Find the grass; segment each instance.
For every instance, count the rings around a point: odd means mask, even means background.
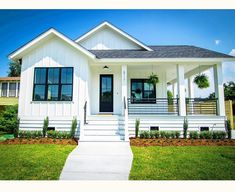
[[[194,146],[186,147],[136,147],[132,146],[132,150],[134,155],[134,158],[130,175],[128,179],[135,180],[235,180],[235,147],[223,146],[225,147],[219,146],[214,147],[210,146],[203,146],[198,147]]]
[[[69,154],[76,146],[72,145],[52,145],[54,144],[49,145],[45,144],[38,145],[0,145],[0,180],[55,180],[59,179],[60,174],[64,165],[66,159]]]
[[[8,105],[14,105],[18,104],[18,97],[0,97],[0,106],[3,105],[3,106]]]

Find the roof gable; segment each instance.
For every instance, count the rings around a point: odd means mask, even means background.
[[[152,51],[152,49],[128,34],[107,22],[103,22],[103,23],[94,28],[77,39],[74,41],[89,49],[96,49],[100,50],[115,49],[141,49],[149,51]],[[121,43],[118,46],[117,43]],[[113,41],[113,45],[112,43],[111,41]]]
[[[52,28],[47,31],[43,33],[34,39],[24,45],[9,55],[9,59],[15,60],[18,59],[22,58],[23,55],[38,45],[49,39],[50,39],[55,36],[62,40],[71,46],[80,51],[84,54],[91,58],[95,58],[95,55],[90,52],[84,48],[67,37],[61,33]]]

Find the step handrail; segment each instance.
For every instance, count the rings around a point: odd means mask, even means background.
[[[85,101],[84,108],[84,125],[87,124],[87,101]]]

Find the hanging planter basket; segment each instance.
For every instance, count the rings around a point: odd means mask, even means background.
[[[159,79],[157,75],[152,73],[148,78],[147,81],[147,83],[155,85],[155,84],[159,83]]]
[[[207,75],[203,74],[201,74],[197,75],[194,79],[194,83],[198,86],[198,88],[202,89],[207,88],[210,86],[209,80]]]
[[[137,88],[135,91],[136,94],[140,94],[142,92],[141,89]]]

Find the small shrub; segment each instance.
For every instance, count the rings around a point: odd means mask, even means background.
[[[166,138],[166,131],[160,131],[160,137],[162,138]]]
[[[197,131],[190,131],[189,134],[190,139],[198,139],[199,136]]]
[[[176,131],[171,131],[170,134],[170,138],[174,139],[175,137],[176,139],[175,132]]]
[[[77,126],[77,120],[75,117],[72,121],[71,129],[70,134],[73,139],[75,137],[75,133]]]
[[[225,139],[227,134],[226,133],[225,131],[214,131],[213,134],[213,139]]]
[[[150,131],[150,138],[153,139],[155,138],[155,131]]]
[[[46,135],[49,123],[49,119],[47,116],[44,120],[43,125],[43,135],[45,138]]]
[[[187,137],[188,123],[188,122],[187,118],[184,118],[183,129],[183,134],[185,140]]]
[[[62,134],[64,139],[68,139],[71,138],[71,133],[66,131],[63,131]]]
[[[154,133],[154,137],[157,138],[159,138],[160,133],[158,132],[160,131],[155,131]]]
[[[199,133],[199,138],[202,139],[212,139],[213,137],[213,133],[210,131],[203,131]]]
[[[23,134],[24,136],[23,132],[25,131],[19,130],[18,137],[23,138]]]
[[[180,137],[180,131],[175,131],[175,138],[179,139]]]
[[[137,138],[139,134],[139,131],[140,119],[136,119],[135,124],[135,137]]]
[[[41,138],[43,134],[42,135],[42,131],[28,131],[20,130],[18,136],[21,138],[28,138],[26,139],[33,138]]]
[[[170,137],[171,139],[172,133],[171,131],[170,131],[166,131],[165,134],[165,138],[169,139]]]
[[[13,105],[15,106],[7,106],[1,111],[0,116],[0,131],[3,132],[9,133],[11,134],[15,132],[13,131],[17,128],[18,124],[18,105]]]
[[[19,134],[19,124],[20,120],[18,117],[16,127],[14,128],[13,133],[15,138],[17,138]]]
[[[139,136],[142,140],[144,137],[144,132],[142,130],[139,135]]]
[[[48,138],[57,139],[67,139],[71,138],[71,132],[65,131],[57,131],[51,130],[47,132],[47,136]]]
[[[142,132],[144,133],[144,137],[145,139],[149,139],[150,137],[150,133],[151,132],[147,131]]]
[[[226,129],[228,137],[228,139],[231,139],[231,125],[230,120],[227,120],[226,123]]]

